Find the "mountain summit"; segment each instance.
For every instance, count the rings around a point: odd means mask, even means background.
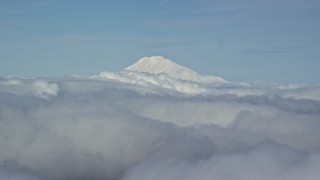
[[[216,85],[218,86],[231,83],[219,77],[213,76],[201,75],[196,72],[177,64],[174,62],[161,56],[151,56],[142,58],[132,65],[119,72],[113,72],[103,71],[96,75],[90,76],[91,79],[95,79],[116,81],[124,83],[134,84],[145,87],[150,90],[157,90],[161,91],[165,89],[175,91],[180,93],[189,94],[193,94],[204,93],[211,88]]]
[[[152,74],[166,74],[171,77],[174,78],[184,80],[197,82],[204,83],[221,83],[228,82],[223,79],[219,77],[213,76],[201,75],[194,71],[186,67],[179,65],[172,61],[161,56],[152,56],[150,57],[144,57],[139,60],[134,64],[124,69],[125,71],[144,72]]]

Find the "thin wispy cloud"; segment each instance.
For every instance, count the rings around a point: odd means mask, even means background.
[[[262,54],[279,53],[287,53],[291,51],[299,51],[300,49],[304,49],[309,47],[303,46],[289,46],[287,47],[278,47],[268,48],[260,49],[256,48],[246,49],[243,50],[243,53],[248,54]]]

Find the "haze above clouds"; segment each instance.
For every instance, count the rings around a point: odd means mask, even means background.
[[[204,76],[161,57],[144,57],[145,63],[138,63],[120,72],[102,72],[96,75],[75,75],[64,78],[28,78],[9,76],[0,79],[0,179],[26,180],[61,179],[117,179],[124,180],[163,179],[167,180],[174,179],[231,179],[267,179],[297,179],[316,180],[320,175],[320,87],[314,86],[287,84],[251,84],[227,81],[215,76]],[[154,69],[154,62],[160,68],[165,66],[164,70]],[[170,74],[170,69],[174,69],[179,74]],[[181,74],[189,75],[180,80]]]

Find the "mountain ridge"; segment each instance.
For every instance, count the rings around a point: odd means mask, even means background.
[[[194,71],[186,67],[180,65],[162,56],[152,56],[148,57],[144,57],[142,58],[132,65],[131,65],[124,69],[124,71],[143,72],[153,74],[160,74],[164,73],[173,78],[178,79],[203,83],[227,83],[228,81],[216,76],[201,75]]]
[[[216,87],[233,84],[219,77],[215,76],[202,75],[186,67],[180,65],[162,56],[151,56],[149,57],[144,57],[139,60],[135,63],[120,71],[116,72],[103,71],[96,75],[89,76],[92,79],[107,80],[125,83],[133,84],[145,87],[148,89],[158,90],[165,89],[185,94],[194,94],[205,93]]]

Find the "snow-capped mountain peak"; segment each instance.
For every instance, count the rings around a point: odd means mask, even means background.
[[[126,68],[125,69],[125,70],[132,71],[145,72],[153,74],[159,74],[164,73],[170,75],[187,72],[193,74],[194,74],[194,72],[187,68],[181,66],[166,58],[162,56],[152,56],[150,57],[144,57],[139,60],[134,64]]]
[[[182,93],[189,94],[205,93],[210,88],[217,86],[225,85],[231,83],[219,77],[213,76],[201,75],[194,71],[186,67],[179,65],[172,61],[161,56],[151,56],[142,58],[132,65],[119,72],[113,72],[103,71],[96,75],[90,76],[91,79],[96,79],[116,81],[120,82],[133,84],[145,87],[152,89],[167,89]]]
[[[181,66],[170,60],[162,56],[152,56],[150,57],[144,57],[139,60],[134,64],[124,69],[125,71],[144,72],[152,74],[166,74],[171,77],[174,78],[183,80],[192,81],[203,83],[207,83],[208,82],[212,83],[215,82],[219,83],[228,82],[223,79],[219,77],[213,76],[211,76],[201,75],[194,71],[193,71],[186,67]]]

